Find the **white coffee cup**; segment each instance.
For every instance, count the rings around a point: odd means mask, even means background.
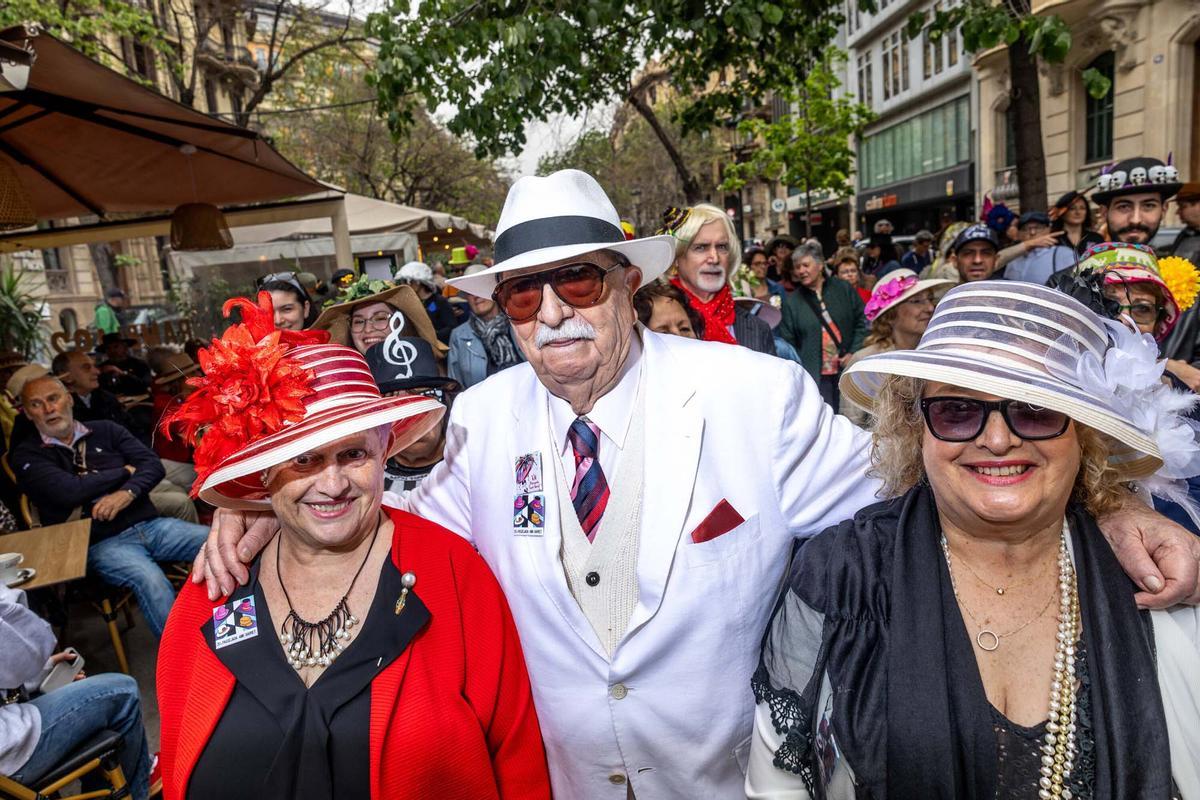
[[[0,580],[7,582],[16,578],[24,559],[23,553],[8,553],[0,554]]]

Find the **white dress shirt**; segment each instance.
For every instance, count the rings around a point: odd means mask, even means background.
[[[635,335],[632,339],[629,353],[623,365],[617,384],[607,393],[598,399],[584,418],[597,426],[600,432],[597,455],[606,480],[611,486],[615,478],[621,452],[625,447],[632,411],[641,379],[642,345],[639,336]],[[574,451],[567,437],[571,425],[578,419],[569,402],[550,393],[548,401],[551,427],[555,441],[561,444],[560,454],[565,474],[570,482],[576,472]]]

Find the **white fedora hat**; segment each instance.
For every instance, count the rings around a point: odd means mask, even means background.
[[[466,293],[488,298],[505,273],[550,263],[602,249],[617,251],[642,270],[643,286],[665,273],[675,259],[675,239],[666,234],[627,241],[616,209],[596,180],[582,170],[560,170],[545,177],[527,176],[518,180],[509,191],[497,226],[494,250],[495,265],[481,272],[452,279],[447,282]]]
[[[937,307],[916,349],[879,353],[854,362],[840,378],[840,391],[854,403],[870,411],[882,383],[890,374],[934,381],[1031,403],[1063,413],[1103,434],[1109,443],[1110,462],[1124,479],[1142,479],[1161,469],[1166,455],[1176,471],[1195,461],[1194,433],[1178,413],[1178,402],[1164,396],[1172,391],[1159,380],[1163,370],[1153,341],[1101,317],[1070,296],[1044,286],[1012,281],[986,281],[963,284],[949,291]]]

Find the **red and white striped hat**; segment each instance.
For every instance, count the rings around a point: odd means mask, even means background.
[[[391,425],[391,440],[387,453],[388,457],[412,443],[440,421],[446,408],[435,400],[419,396],[382,397],[364,356],[351,347],[333,344],[314,344],[291,347],[286,356],[311,373],[311,393],[303,399],[304,417],[296,422],[287,422],[276,432],[257,439],[225,458],[205,479],[199,493],[200,499],[219,507],[237,509],[261,509],[269,507],[268,494],[262,483],[261,472],[304,453],[359,432],[386,425]]]

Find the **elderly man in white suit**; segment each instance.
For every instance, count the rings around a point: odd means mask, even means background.
[[[445,460],[405,502],[408,509],[473,540],[503,586],[520,632],[558,798],[743,798],[744,767],[755,708],[750,682],[759,642],[794,541],[841,521],[875,499],[876,481],[868,475],[868,437],[825,405],[810,378],[797,365],[737,347],[654,334],[637,325],[631,297],[640,285],[665,273],[675,254],[670,236],[625,241],[616,211],[594,179],[576,170],[518,180],[509,194],[497,230],[495,267],[451,282],[470,294],[493,294],[508,315],[528,362],[497,374],[459,396],[451,414]],[[1132,506],[1109,528],[1128,569],[1169,603],[1197,593],[1196,565],[1186,533]],[[270,518],[219,517],[195,577],[223,593],[245,577],[244,565],[274,532]],[[1152,532],[1166,586],[1138,537],[1138,527]]]

